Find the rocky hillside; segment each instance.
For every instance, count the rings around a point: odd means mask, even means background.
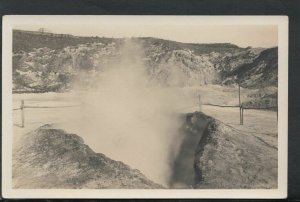
[[[24,92],[67,91],[76,88],[89,88],[95,85],[95,81],[104,76],[106,71],[118,65],[123,65],[121,60],[123,54],[138,56],[141,62],[141,66],[147,73],[147,79],[155,85],[183,87],[188,86],[196,86],[209,84],[235,85],[239,82],[245,87],[255,88],[269,86],[277,86],[277,48],[270,49],[254,48],[241,48],[235,45],[226,43],[220,44],[197,44],[183,43],[153,38],[143,38],[117,39],[93,37],[75,37],[77,36],[34,32],[27,32],[15,30],[13,36],[13,90],[17,92]],[[130,49],[130,53],[124,46],[129,42],[139,48],[135,50]]]
[[[227,82],[231,80],[231,82],[234,78],[238,78],[240,82],[241,86],[250,87],[258,87],[273,86],[277,86],[278,80],[278,49],[276,48],[272,48],[262,51],[260,54],[253,62],[245,64],[240,65],[239,68],[235,69],[232,71],[228,72],[226,83]]]
[[[74,134],[69,134],[62,130],[53,128],[51,125],[45,125],[23,136],[19,143],[14,145],[13,156],[13,188],[19,188],[28,189],[62,188],[66,189],[73,188],[97,189],[104,188],[116,189],[120,188],[129,189],[136,189],[163,188],[162,186],[153,182],[148,179],[138,170],[133,169],[121,162],[112,160],[101,153],[96,153],[89,148],[89,146],[85,145],[82,138]]]

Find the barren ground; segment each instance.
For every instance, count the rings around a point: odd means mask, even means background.
[[[44,107],[55,107],[60,106],[60,108],[27,108],[24,110],[25,114],[25,128],[20,127],[21,121],[21,115],[20,110],[13,111],[13,136],[14,144],[25,134],[45,124],[54,124],[57,128],[62,127],[66,123],[72,121],[74,116],[78,115],[85,109],[84,103],[82,103],[80,97],[84,95],[79,93],[46,93],[42,94],[13,94],[13,108],[18,108],[22,99],[25,100],[25,106]],[[277,131],[277,117],[276,112],[272,111],[254,110],[244,110],[244,124],[240,126],[239,113],[239,108],[225,108],[212,106],[202,105],[200,110],[207,115],[217,119],[230,127],[239,134],[256,137],[259,141],[266,145],[277,149],[278,142]],[[206,103],[224,105],[238,105],[237,88],[226,88],[211,85],[205,87],[197,88],[179,89],[178,93],[187,98],[186,103],[178,105],[178,114],[187,113],[199,111],[198,99],[198,95],[200,92],[202,103]],[[85,143],[91,147],[95,152],[106,153],[97,148],[97,143],[86,134],[77,134],[82,137]],[[242,100],[249,100],[248,94],[255,94],[256,90],[250,90],[242,89]],[[139,169],[138,164],[131,167]],[[65,106],[75,106],[73,107],[63,107]],[[131,164],[124,161],[124,163]],[[123,159],[115,159],[119,160]]]

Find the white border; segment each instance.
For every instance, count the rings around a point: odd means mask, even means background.
[[[13,15],[3,17],[3,32],[2,51],[3,55],[2,72],[2,171],[2,194],[4,198],[287,198],[287,150],[288,128],[288,16],[69,16],[21,16]],[[12,189],[12,99],[12,30],[13,26],[23,24],[77,24],[94,25],[100,22],[102,23],[135,24],[142,23],[143,25],[161,23],[162,19],[168,25],[176,24],[203,25],[278,25],[278,70],[278,103],[279,107],[278,112],[278,189],[223,189],[195,190],[185,189],[149,190],[103,189]]]

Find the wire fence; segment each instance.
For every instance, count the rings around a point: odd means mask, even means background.
[[[69,106],[24,106],[24,108],[66,108],[77,107],[81,105],[71,105]]]
[[[243,104],[239,105],[222,105],[207,103],[201,103],[201,100],[199,95],[199,103],[192,105],[180,108],[177,109],[179,110],[183,110],[191,108],[199,107],[199,111],[202,111],[202,106],[210,106],[224,108],[239,108],[240,124],[241,125],[245,124],[244,123],[244,110],[263,110],[276,109],[277,113],[277,121],[278,119],[278,110],[277,106],[259,107],[255,107],[243,106]],[[82,106],[82,104],[72,105],[52,106],[31,106],[25,105],[25,104],[24,100],[21,100],[21,106],[18,108],[13,108],[12,111],[21,110],[21,127],[25,127],[25,120],[24,109],[29,108],[29,109],[40,108],[45,108],[43,109],[52,108],[70,108]]]
[[[243,105],[243,109],[247,109],[260,110],[273,109],[277,109],[277,106],[263,107],[244,107]]]
[[[207,103],[202,105],[206,106],[204,105],[209,106],[210,106],[226,108],[239,108],[240,118],[240,125],[243,125],[244,123],[244,110],[266,110],[275,109],[277,113],[277,121],[278,119],[278,106],[274,106],[260,107],[254,107],[244,106],[243,104],[239,105],[223,105],[209,104]]]
[[[206,106],[210,106],[221,107],[225,107],[236,108],[240,106],[236,105],[219,105],[206,103],[201,105]]]
[[[21,106],[18,108],[13,108],[13,111],[20,110],[21,110],[21,126],[22,128],[25,127],[25,118],[24,109],[29,108],[27,109],[47,108],[69,108],[81,106],[82,104],[73,105],[69,105],[55,106],[29,106],[31,105],[27,106],[26,107],[24,100],[21,100]]]

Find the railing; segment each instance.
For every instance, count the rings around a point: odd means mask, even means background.
[[[220,105],[207,103],[203,104],[201,103],[201,99],[199,95],[199,103],[195,105],[188,106],[186,107],[180,108],[181,110],[190,108],[199,107],[199,111],[202,111],[202,106],[209,106],[225,108],[239,108],[240,124],[241,125],[245,124],[244,123],[244,110],[261,110],[272,109],[276,109],[277,113],[277,121],[278,119],[278,111],[277,106],[265,107],[246,107],[241,104],[241,106],[237,105]],[[19,108],[13,108],[13,111],[17,110],[21,110],[21,126],[22,128],[25,127],[25,116],[24,109],[27,108],[69,108],[81,106],[81,104],[77,105],[73,105],[55,106],[26,106],[24,100],[21,100],[21,104]]]
[[[13,111],[20,110],[21,110],[21,127],[24,128],[25,126],[25,114],[24,109],[27,108],[68,108],[81,106],[79,105],[81,104],[77,105],[72,105],[56,106],[26,106],[24,100],[21,100],[21,104],[19,108],[13,108]]]
[[[233,106],[227,105],[223,105],[207,104],[202,104],[207,106],[224,107],[235,108],[239,108],[240,120],[240,125],[243,125],[244,123],[244,110],[263,110],[272,109],[276,109],[277,115],[277,121],[278,119],[278,108],[277,106],[265,107],[247,107],[243,106],[243,104],[240,105],[242,106],[236,105],[231,105]]]

